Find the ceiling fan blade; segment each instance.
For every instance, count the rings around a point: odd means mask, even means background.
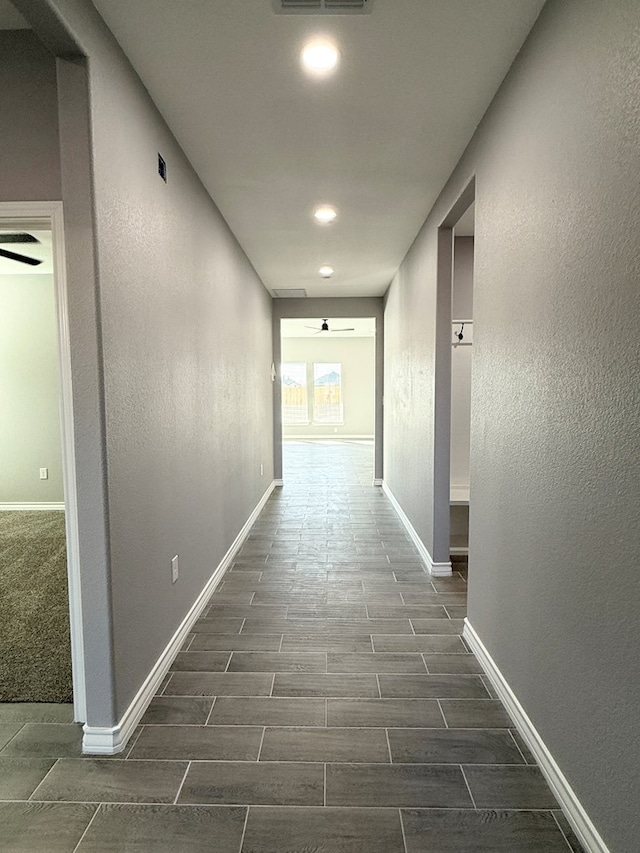
[[[23,233],[10,233],[8,234],[0,234],[0,243],[8,244],[25,243],[39,243],[40,241],[31,234]]]
[[[355,328],[350,328],[334,329],[331,331],[335,332],[338,332],[355,331]]]
[[[36,259],[32,258],[16,253],[6,250],[0,249],[0,256],[4,257],[8,259],[27,264],[34,266],[40,265],[43,261]]]
[[[313,329],[313,330],[322,331],[322,329],[320,329],[317,327],[304,326],[304,328]]]

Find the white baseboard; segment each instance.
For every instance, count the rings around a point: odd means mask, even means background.
[[[452,575],[452,567],[451,562],[434,562],[429,552],[406,515],[385,481],[382,481],[382,487],[383,491],[391,503],[417,549],[429,573],[434,576],[441,577],[447,577]]]
[[[83,754],[109,755],[118,754],[124,750],[128,740],[133,733],[148,705],[158,689],[186,638],[207,604],[211,595],[218,585],[229,567],[275,487],[276,481],[273,480],[192,606],[179,627],[156,662],[133,700],[116,726],[112,727],[96,727],[84,725]]]
[[[378,487],[382,487],[383,483],[383,479],[381,478],[374,478],[373,481],[373,485]]]
[[[42,502],[12,503],[6,502],[8,503],[0,503],[0,511],[64,511],[65,507],[64,502],[52,502],[50,503]]]
[[[493,659],[469,621],[465,619],[463,636],[481,664],[515,725],[533,754],[540,768],[579,840],[587,853],[609,853],[608,849],[551,753]]]
[[[276,487],[283,487],[284,485],[284,480],[282,479],[274,479],[273,482],[273,486]]]

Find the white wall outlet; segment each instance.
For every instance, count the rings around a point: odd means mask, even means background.
[[[42,466],[39,470],[39,476],[41,480],[45,480],[48,479],[48,468]]]
[[[179,561],[178,554],[172,558],[171,563],[171,569],[172,583],[174,583],[178,580],[179,574]]]
[[[264,476],[264,466],[262,463],[260,466],[260,476]]]

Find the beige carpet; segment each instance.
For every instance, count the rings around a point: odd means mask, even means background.
[[[72,691],[68,596],[66,570],[65,520],[63,512],[32,511],[2,511],[0,515],[0,702],[71,702]]]

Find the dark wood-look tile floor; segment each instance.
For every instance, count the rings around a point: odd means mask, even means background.
[[[452,578],[430,578],[382,490],[373,486],[373,449],[369,443],[330,441],[285,444],[285,487],[275,491],[176,659],[123,754],[110,758],[82,757],[80,727],[73,724],[68,706],[0,706],[0,850],[75,853],[134,850],[138,853],[213,850],[223,853],[275,853],[318,850],[339,853],[498,853],[580,853],[580,846],[534,762],[461,635],[466,606],[466,566],[456,562]]]

